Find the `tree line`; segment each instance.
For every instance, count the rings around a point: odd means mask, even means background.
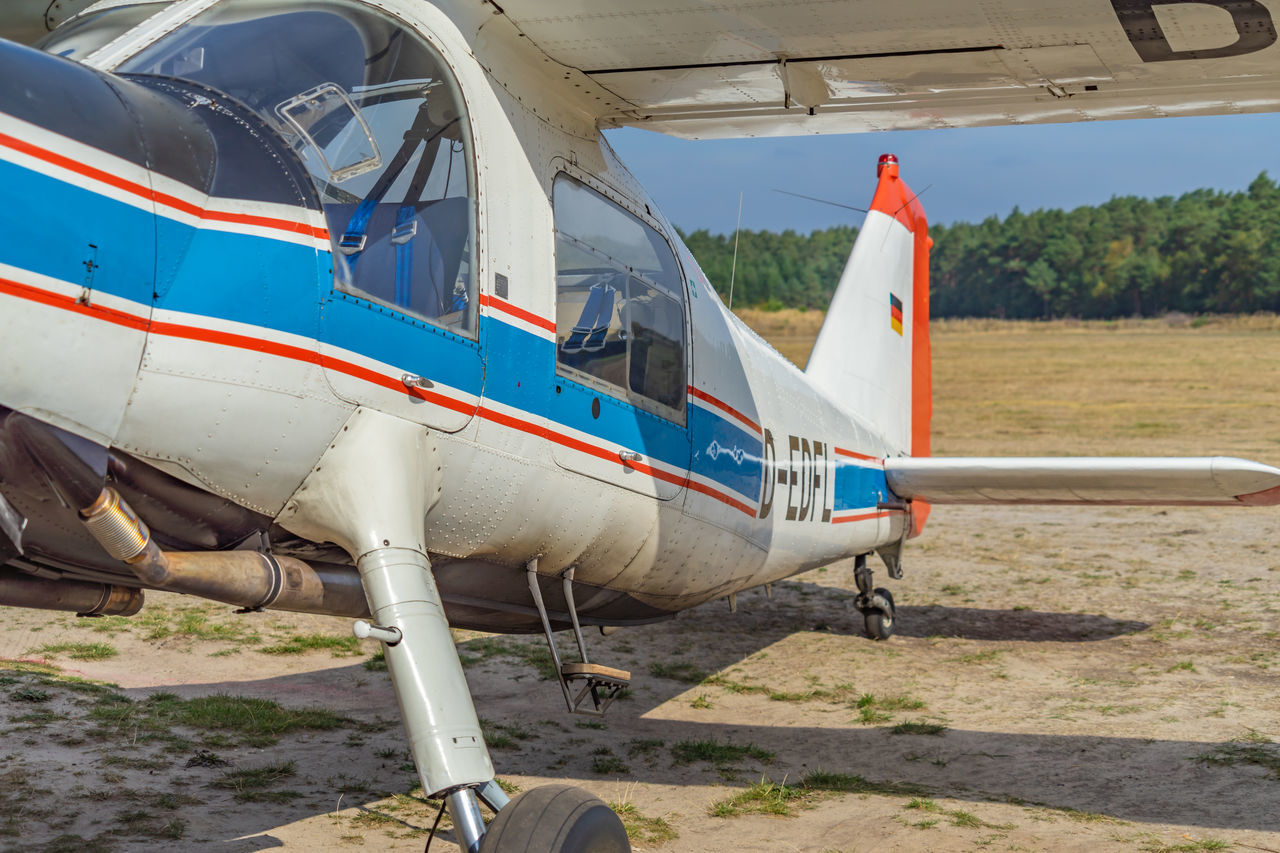
[[[1063,210],[1012,211],[1006,218],[990,217],[981,222],[931,226],[931,309],[933,316],[980,316],[1018,318],[1153,316],[1173,311],[1190,313],[1280,311],[1280,187],[1263,171],[1245,191],[1196,190],[1175,198],[1116,197],[1102,205]],[[776,309],[785,307],[826,309],[858,230],[848,225],[802,234],[795,232],[741,231],[736,269],[733,273],[734,306]],[[722,297],[728,298],[733,261],[734,235],[713,235],[704,229],[681,235]]]

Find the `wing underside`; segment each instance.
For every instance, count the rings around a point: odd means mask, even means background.
[[[480,58],[491,66],[513,52],[531,51],[533,67],[552,62],[558,71],[546,79],[603,127],[635,126],[686,138],[775,136],[1280,111],[1280,52],[1273,12],[1280,15],[1280,0],[1149,0],[741,0],[503,0],[485,11],[469,0],[435,0],[467,31]],[[0,37],[32,40],[87,5],[88,0],[15,0],[6,5]]]
[[[504,0],[501,11],[523,38],[556,63],[580,72],[602,90],[602,125],[631,125],[689,138],[828,133],[1270,111],[1280,109],[1280,54],[1269,0],[1154,2],[1147,0],[867,0],[839,4],[824,0],[734,0],[711,4],[695,0]]]
[[[1280,505],[1280,469],[1247,460],[1229,457],[1192,457],[1184,458],[1128,457],[920,458],[902,457],[885,460],[887,485],[900,497],[938,504],[1096,504],[1135,505]]]

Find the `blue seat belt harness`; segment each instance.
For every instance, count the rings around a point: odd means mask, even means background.
[[[419,108],[413,124],[405,133],[401,146],[367,197],[356,207],[339,242],[339,247],[352,270],[367,245],[367,230],[372,216],[378,205],[422,145],[423,153],[402,204],[398,210],[390,241],[396,246],[396,274],[394,304],[406,308],[410,306],[412,275],[412,241],[418,230],[416,203],[425,188],[436,154],[441,134],[460,119],[455,118],[432,133],[425,101]]]
[[[369,194],[355,209],[339,242],[339,249],[347,257],[349,265],[353,268],[366,244],[366,234],[370,219],[377,205],[401,173],[430,129],[425,101],[419,108],[413,124],[404,134],[402,144]]]
[[[562,353],[570,354],[580,352],[595,352],[603,349],[605,337],[610,325],[617,288],[606,281],[601,281],[592,285],[578,322],[572,327],[570,335],[561,346]]]
[[[441,142],[438,132],[429,142],[416,168],[415,173],[397,213],[396,220],[391,239],[396,248],[396,278],[395,299],[397,306],[408,307],[411,299],[414,238],[418,231],[417,202],[422,196],[438,155]],[[443,267],[438,250],[433,240],[428,240],[428,270],[436,306],[437,317],[447,311],[441,289],[443,282],[436,280],[443,277]],[[436,141],[435,147],[430,145],[430,141]]]

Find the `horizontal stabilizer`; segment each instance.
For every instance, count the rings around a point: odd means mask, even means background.
[[[885,474],[889,486],[899,497],[939,504],[1105,504],[1128,505],[1280,505],[1280,469],[1248,460],[1230,457],[972,457],[900,457],[885,460]]]

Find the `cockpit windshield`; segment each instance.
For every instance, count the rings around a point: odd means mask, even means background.
[[[304,3],[271,0],[224,0],[122,63],[118,72],[180,78],[203,84],[245,103],[288,140],[311,174],[323,201],[335,251],[335,274],[340,288],[471,336],[476,326],[474,239],[474,179],[468,121],[456,79],[437,52],[405,25],[385,14],[350,0]]]
[[[61,25],[34,45],[37,48],[56,55],[79,60],[108,43],[161,10],[166,6],[165,0],[132,3],[100,8],[81,14]]]

